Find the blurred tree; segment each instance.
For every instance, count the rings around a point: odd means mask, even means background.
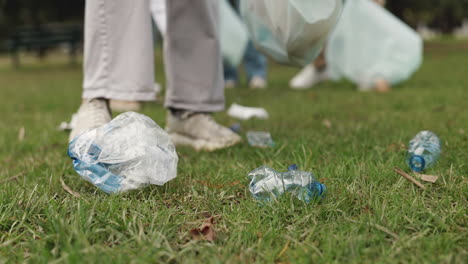
[[[58,0],[0,0],[0,41],[8,35],[9,31],[13,30],[17,27],[24,26],[35,26],[39,27],[44,24],[49,23],[82,23],[84,15],[84,6],[85,0],[72,0],[68,1]]]
[[[415,27],[419,24],[425,24],[437,29],[445,33],[451,33],[455,28],[461,24],[462,20],[468,18],[468,0],[413,0],[409,1],[405,0],[387,0],[387,8],[399,17],[412,26]]]
[[[9,31],[19,26],[39,26],[46,23],[83,23],[85,0],[0,0],[0,41],[5,38]],[[448,33],[452,32],[454,28],[458,26],[464,18],[468,18],[468,0],[387,0],[387,8],[397,16],[401,18],[409,24],[414,27],[422,23],[438,29],[443,32]],[[246,1],[255,1],[253,0],[243,0]]]

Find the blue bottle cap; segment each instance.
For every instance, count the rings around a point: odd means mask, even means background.
[[[321,183],[317,183],[318,195],[320,198],[326,191],[326,187],[325,185]]]
[[[293,170],[297,170],[298,168],[297,164],[290,164],[292,165],[288,166],[287,170],[289,171]]]
[[[420,172],[424,170],[426,163],[423,156],[418,155],[412,155],[409,161],[409,165],[412,171],[416,172]]]

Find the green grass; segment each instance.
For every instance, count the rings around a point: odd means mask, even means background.
[[[57,125],[70,117],[80,104],[81,67],[69,67],[64,62],[51,59],[41,64],[31,60],[19,70],[11,69],[6,57],[0,60],[0,223],[0,262],[60,263],[75,262],[156,263],[160,262],[179,263],[331,263],[466,263],[468,259],[467,213],[468,87],[468,42],[440,41],[427,44],[424,64],[414,77],[387,94],[359,93],[349,82],[325,83],[307,91],[293,91],[287,88],[288,81],[297,70],[273,65],[270,72],[270,87],[264,91],[252,91],[244,87],[226,92],[228,106],[231,102],[267,108],[271,119],[242,122],[242,130],[269,130],[277,144],[275,148],[263,149],[252,148],[245,143],[232,148],[211,153],[196,153],[184,147],[178,150],[180,156],[178,177],[162,187],[153,186],[120,195],[107,195],[84,181],[75,173],[67,154],[67,134],[56,130]],[[283,171],[290,163],[297,163],[301,169],[311,171],[328,186],[328,196],[321,202],[305,204],[287,195],[271,205],[258,206],[248,191],[247,172],[264,164]],[[436,184],[425,183],[427,190],[423,191],[391,170],[396,166],[406,169],[404,145],[419,131],[426,129],[436,132],[443,141],[443,153],[437,165],[426,173],[441,176]],[[192,240],[188,231],[200,226],[208,216],[215,216],[215,229],[218,235],[214,243]],[[154,103],[146,106],[142,112],[164,127],[165,111],[161,104]],[[62,188],[60,178],[82,197],[77,199]],[[220,112],[215,119],[227,125],[237,122]],[[21,127],[25,130],[24,140],[19,140],[18,134]],[[323,125],[325,118],[332,123],[331,129]]]

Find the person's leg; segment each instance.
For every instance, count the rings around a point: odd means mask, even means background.
[[[236,67],[230,66],[232,65],[225,61],[223,62],[223,66],[224,80],[225,88],[233,88],[237,85],[238,81],[238,72]]]
[[[234,88],[237,84],[239,80],[238,77],[238,69],[230,64],[226,61],[223,61],[223,66],[224,78],[225,88]],[[233,9],[234,10],[238,13],[239,9],[239,1],[237,0],[229,0],[229,3]]]
[[[151,19],[148,0],[131,1],[123,0],[87,0],[86,4],[85,33],[84,76],[83,98],[101,98],[122,100],[147,101],[155,99],[153,45]]]
[[[256,49],[252,41],[249,41],[244,58],[244,62],[245,68],[247,75],[247,79],[251,88],[265,88],[266,86],[267,64],[267,60],[265,56],[258,51]]]
[[[263,54],[256,50],[252,41],[249,41],[243,58],[245,70],[247,74],[247,80],[251,88],[266,88],[267,68],[267,59]],[[230,3],[234,10],[239,14],[239,10],[240,6],[239,0],[231,0]],[[238,78],[236,75],[236,81]]]
[[[168,114],[167,129],[176,145],[188,145],[198,150],[213,150],[230,146],[240,142],[241,138],[230,130],[216,123],[208,113],[224,110],[224,104],[223,71],[217,19],[218,19],[217,1],[207,0],[166,0],[168,20],[165,42],[165,59],[167,86],[165,106],[171,110]]]
[[[111,117],[108,105],[108,99],[135,101],[142,101],[155,100],[153,50],[151,31],[151,19],[147,0],[136,1],[118,0],[87,0],[86,3],[85,24],[84,77],[83,86],[83,102],[76,116],[76,125],[70,135],[70,140],[79,134],[89,129],[97,127],[109,121]]]
[[[208,0],[176,0],[166,0],[168,20],[166,37],[164,46],[167,87],[165,106],[169,108],[176,108],[199,112],[209,112],[222,111],[224,107],[224,97],[221,50],[218,37],[217,8],[216,1]]]

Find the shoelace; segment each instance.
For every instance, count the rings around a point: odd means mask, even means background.
[[[108,120],[110,114],[107,106],[107,102],[102,100],[102,101],[98,99],[94,99],[92,100],[91,100],[87,103],[88,105],[86,110],[89,111],[88,117],[92,119],[93,123],[106,123]],[[103,110],[103,107],[105,111],[101,111]]]
[[[222,127],[221,125],[216,122],[210,114],[208,114],[200,113],[201,117],[216,127]]]

